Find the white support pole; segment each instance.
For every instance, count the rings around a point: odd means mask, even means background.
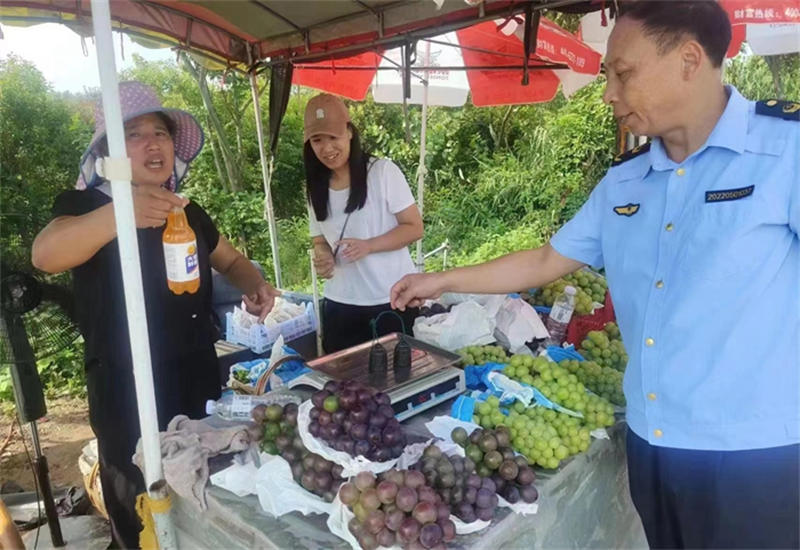
[[[317,336],[316,340],[317,346],[317,354],[319,358],[324,355],[322,344],[323,331],[321,307],[318,288],[318,278],[316,268],[314,262],[314,254],[312,249],[308,251],[310,261],[310,265],[312,280],[312,292],[317,328],[316,332]]]
[[[275,278],[273,282],[276,288],[282,288],[282,279],[279,252],[277,229],[271,192],[272,159],[268,162],[266,156],[266,150],[264,140],[262,119],[261,115],[257,77],[254,70],[249,73],[250,78],[258,141],[263,184],[265,196],[265,215],[268,223]]]
[[[139,420],[142,438],[145,483],[148,489],[163,479],[160,445],[148,331],[130,179],[130,162],[127,158],[112,37],[109,0],[92,0],[91,5],[108,145],[110,159],[127,161],[127,175],[112,174],[111,185],[122,273]],[[159,541],[161,550],[176,548],[174,532],[167,511],[166,518],[160,518]]]
[[[426,139],[429,78],[429,73],[426,69],[423,84],[423,95],[421,119],[420,154],[419,167],[417,172],[418,200],[418,206],[420,211],[420,215],[423,215],[424,203],[424,187],[426,172],[425,159],[426,161]],[[417,268],[418,272],[424,272],[425,268],[425,263],[423,251],[423,239],[421,238],[417,243]],[[425,67],[428,67],[430,63],[430,42],[426,42]]]

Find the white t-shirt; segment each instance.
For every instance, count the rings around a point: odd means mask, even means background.
[[[406,274],[416,272],[407,247],[392,251],[373,253],[355,262],[351,262],[342,257],[343,249],[337,254],[333,277],[325,282],[324,296],[332,300],[345,304],[368,306],[389,303],[391,286]],[[388,159],[378,159],[371,162],[367,175],[367,197],[364,207],[351,213],[342,238],[368,239],[382,235],[399,226],[395,215],[415,203],[406,179],[398,166]],[[329,189],[329,216],[323,221],[317,221],[313,208],[309,204],[309,217],[310,233],[312,237],[323,236],[334,251],[347,218],[345,211],[350,191],[348,187],[342,190]]]

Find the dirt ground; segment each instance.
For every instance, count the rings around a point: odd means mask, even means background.
[[[47,400],[48,415],[37,423],[38,427],[40,443],[49,465],[51,483],[54,489],[74,486],[83,487],[83,478],[78,466],[78,462],[82,449],[94,436],[89,424],[88,413],[88,405],[85,399],[71,398],[59,398]],[[23,443],[23,431],[29,452],[33,459],[33,450],[28,427],[21,430],[13,415],[0,415],[0,484],[10,481],[14,481],[27,491],[34,491],[33,477]]]

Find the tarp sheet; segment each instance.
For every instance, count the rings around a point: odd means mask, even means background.
[[[475,534],[463,536],[448,544],[448,548],[480,549],[525,548],[647,548],[644,532],[629,495],[625,451],[626,426],[622,422],[610,429],[610,440],[594,440],[588,451],[575,457],[559,470],[550,474],[537,473],[536,486],[540,493],[538,514],[526,518],[506,511],[500,511],[488,529]],[[203,548],[304,548],[349,549],[349,545],[329,532],[325,525],[326,516],[314,515],[305,517],[293,512],[277,519],[263,513],[255,496],[241,498],[216,487],[210,487],[207,492],[209,510],[199,515],[191,503],[173,499],[173,518],[184,540],[181,546]],[[422,434],[422,424],[434,415],[421,414],[408,421],[411,431]],[[439,414],[446,414],[447,406],[434,409]]]

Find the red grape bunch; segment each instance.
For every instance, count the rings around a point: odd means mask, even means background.
[[[374,550],[378,547],[390,547],[397,544],[408,550],[445,549],[444,543],[453,540],[455,536],[455,524],[449,519],[450,509],[441,499],[435,490],[426,484],[424,475],[419,471],[391,469],[377,477],[370,472],[361,472],[339,488],[339,499],[356,515],[348,524],[349,531],[355,536],[363,550]]]

